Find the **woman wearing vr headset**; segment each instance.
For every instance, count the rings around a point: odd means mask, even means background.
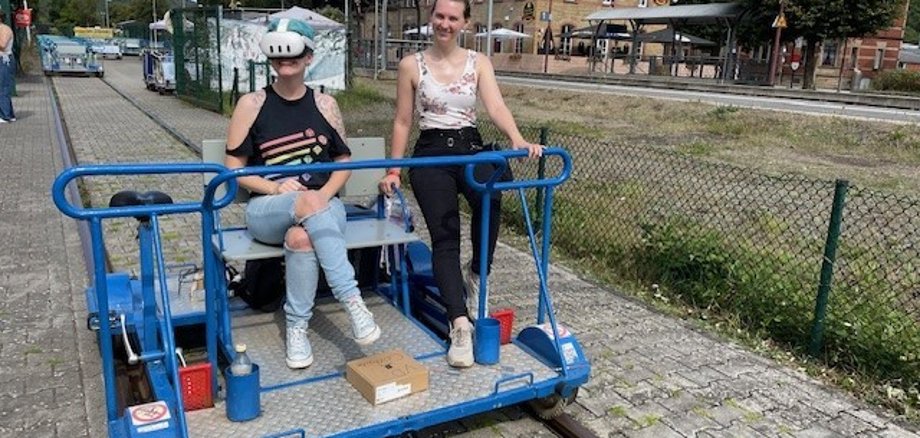
[[[351,320],[354,339],[358,344],[367,345],[379,338],[380,332],[358,289],[354,269],[347,258],[344,235],[346,218],[343,204],[336,196],[350,175],[349,170],[328,173],[312,172],[297,176],[283,175],[252,176],[240,178],[239,183],[253,194],[246,208],[246,221],[252,236],[260,242],[284,246],[286,285],[286,362],[289,368],[305,368],[314,361],[307,334],[321,268],[335,297],[342,303]],[[314,31],[307,23],[295,19],[280,19],[272,22],[259,47],[270,61],[278,80],[263,89],[243,96],[234,110],[228,132],[226,164],[229,168],[261,165],[278,166],[349,160],[351,153],[345,142],[345,133],[341,114],[334,98],[314,91],[304,84],[304,74],[313,57]]]
[[[414,157],[474,154],[486,148],[476,127],[477,95],[495,125],[506,135],[514,149],[528,149],[530,158],[542,155],[542,146],[527,142],[520,133],[501,95],[490,60],[483,55],[457,46],[457,36],[468,24],[471,13],[470,0],[436,0],[431,10],[429,19],[434,44],[422,52],[404,57],[398,67],[396,113],[391,144],[392,158],[404,157],[413,120],[413,108],[418,114],[420,134],[414,150]],[[409,170],[409,179],[431,235],[434,277],[446,304],[448,318],[451,323],[448,363],[456,367],[470,367],[473,363],[471,314],[478,311],[480,248],[481,193],[475,191],[466,183],[462,165],[437,168],[413,168]],[[461,268],[460,245],[459,193],[464,195],[472,210],[471,238],[474,245],[471,264]],[[491,266],[499,227],[500,193],[491,197],[487,265]],[[392,168],[380,183],[381,189],[389,195],[393,186],[400,184],[400,169]],[[474,169],[477,180],[484,181],[493,171],[492,166],[482,165]],[[466,283],[467,303],[463,298]]]

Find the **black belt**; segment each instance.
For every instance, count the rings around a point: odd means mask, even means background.
[[[446,147],[453,147],[455,142],[461,140],[469,142],[474,140],[481,143],[481,136],[477,128],[473,127],[465,127],[456,129],[425,129],[420,131],[419,140],[428,141],[438,138],[446,139]],[[476,150],[481,150],[481,144],[478,144],[471,149]]]

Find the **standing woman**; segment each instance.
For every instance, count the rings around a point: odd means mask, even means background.
[[[473,154],[483,150],[483,143],[477,128],[476,106],[478,96],[496,126],[506,135],[514,149],[528,149],[530,158],[542,155],[542,146],[524,140],[503,100],[490,60],[481,54],[457,46],[457,36],[468,24],[471,13],[470,0],[436,0],[430,12],[430,21],[434,44],[424,51],[402,58],[398,68],[396,112],[391,143],[392,158],[404,157],[413,120],[413,109],[418,114],[420,134],[412,156],[421,157]],[[432,238],[434,276],[446,304],[448,319],[451,325],[448,364],[457,367],[468,367],[473,364],[471,311],[478,309],[478,295],[480,255],[481,193],[474,191],[465,181],[463,165],[435,168],[413,168],[409,170],[409,179]],[[473,253],[470,265],[462,269],[460,259],[460,227],[458,194],[463,194],[472,209],[472,231]],[[491,197],[488,243],[487,266],[491,266],[500,220],[500,193]],[[400,168],[391,168],[380,182],[381,189],[389,195],[393,186],[400,184]],[[475,169],[476,180],[483,181],[494,172],[491,165],[481,165]],[[465,281],[470,309],[463,298]]]
[[[335,296],[343,305],[351,320],[354,339],[358,344],[367,345],[379,338],[380,332],[358,289],[354,269],[347,258],[344,235],[346,218],[343,204],[336,196],[350,175],[349,171],[311,172],[296,176],[274,174],[242,177],[238,182],[252,193],[252,197],[246,208],[246,222],[253,237],[260,242],[284,246],[286,285],[286,362],[289,368],[305,368],[314,361],[307,335],[321,267]],[[302,20],[281,19],[272,22],[260,43],[260,49],[269,59],[278,76],[276,81],[263,89],[243,96],[237,104],[230,122],[225,163],[229,168],[260,165],[279,166],[350,160],[341,114],[334,97],[315,92],[304,84],[304,74],[313,57],[314,30]]]
[[[16,120],[11,98],[13,87],[13,83],[17,65],[13,53],[13,41],[14,35],[12,30],[5,22],[6,17],[3,11],[0,9],[0,123],[14,122]]]

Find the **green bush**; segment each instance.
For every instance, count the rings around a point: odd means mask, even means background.
[[[662,223],[644,225],[645,242],[634,251],[636,264],[647,282],[658,283],[667,293],[689,305],[740,321],[749,329],[766,333],[774,339],[803,352],[809,344],[817,287],[818,273],[789,254],[744,246],[724,234],[684,219],[673,219]],[[920,357],[920,329],[909,312],[894,308],[886,300],[887,284],[871,269],[851,273],[846,282],[835,282],[830,297],[824,332],[823,358],[830,365],[851,369],[910,386],[920,382]]]
[[[914,93],[920,93],[920,72],[899,69],[885,71],[879,74],[876,78],[872,80],[872,85],[873,89],[883,91],[896,91]]]

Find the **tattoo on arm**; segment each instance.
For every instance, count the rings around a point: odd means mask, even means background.
[[[260,109],[264,104],[266,97],[265,89],[261,89],[249,94],[253,103],[255,107]]]
[[[342,115],[334,98],[328,95],[316,93],[317,106],[322,114],[330,124],[339,134],[343,141],[347,141]]]

